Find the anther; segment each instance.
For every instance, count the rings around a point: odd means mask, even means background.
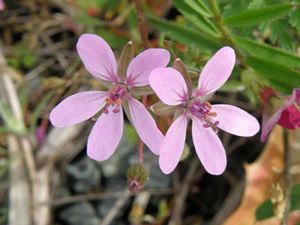
[[[215,112],[209,112],[209,114],[208,115],[212,117],[216,117],[217,115],[217,113]]]
[[[207,124],[203,124],[203,127],[206,128],[212,127],[210,125],[206,123]]]
[[[107,113],[109,112],[107,108],[104,108],[103,111],[105,114],[109,114]]]
[[[117,113],[121,110],[118,108],[116,108],[112,110],[114,113]]]
[[[211,104],[207,101],[203,104],[206,106],[210,109],[212,108]]]

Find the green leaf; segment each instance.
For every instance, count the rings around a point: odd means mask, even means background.
[[[270,199],[268,199],[257,208],[256,213],[256,219],[259,220],[263,220],[274,216],[274,213],[272,203]],[[291,198],[290,197],[291,201],[290,211],[300,209],[300,184],[295,184],[297,185],[293,185],[292,189]]]
[[[300,10],[298,9],[296,9],[292,11],[290,15],[289,22],[292,26],[298,30],[300,30]]]
[[[205,17],[212,17],[212,13],[207,6],[203,1],[204,0],[183,0],[184,2],[200,14]]]
[[[270,85],[275,88],[275,89],[280,91],[282,94],[286,95],[290,95],[292,92],[294,88],[294,86],[289,84],[284,83],[280,81],[273,80],[269,80]]]
[[[237,45],[244,50],[249,54],[253,56],[258,56],[262,58],[268,59],[272,59],[272,60],[284,65],[293,67],[298,68],[300,68],[300,57],[299,57],[295,55],[284,51],[278,48],[275,48],[265,44],[259,43],[255,41],[245,38],[238,37],[234,39],[234,40]]]
[[[200,32],[197,32],[193,30],[186,28],[175,23],[164,20],[161,20],[154,17],[148,17],[150,24],[151,22],[152,26],[158,29],[163,32],[167,32],[168,36],[171,38],[188,45],[194,44],[199,47],[207,49],[217,50],[220,46],[220,41],[219,39],[212,36],[206,35]]]
[[[293,51],[295,48],[295,40],[291,35],[289,31],[290,29],[290,27],[287,20],[281,19],[279,20],[273,21],[270,26],[271,31],[270,38],[273,44],[278,44],[282,47],[288,50]]]
[[[269,80],[273,80],[280,81],[287,84],[291,85],[295,87],[300,86],[300,73],[291,69],[290,68],[277,63],[273,61],[268,60],[252,56],[250,56],[246,59],[246,63],[252,67],[258,74],[259,75]]]
[[[296,210],[300,209],[300,184],[295,184],[297,185],[294,185],[292,189],[291,200],[291,205],[290,210],[293,211],[291,210]]]
[[[230,80],[226,82],[219,90],[220,91],[229,92],[233,93],[231,92],[241,92],[245,90],[246,89],[244,85],[239,81],[235,80]]]
[[[49,92],[43,96],[41,100],[36,106],[32,112],[31,114],[30,129],[31,133],[33,133],[34,135],[37,125],[39,117],[40,118],[43,111],[46,107],[49,102],[49,100],[53,97],[54,93],[53,92]]]
[[[256,211],[256,218],[259,222],[259,220],[263,220],[274,216],[273,208],[271,200],[270,199],[266,201],[259,206]]]
[[[30,69],[36,65],[38,61],[38,57],[30,53],[26,54],[22,57],[22,62],[23,66],[27,69]]]
[[[248,8],[249,9],[255,9],[263,7],[265,3],[265,0],[253,0],[249,3]]]
[[[113,48],[123,48],[123,46],[129,41],[126,38],[119,35],[113,32],[112,30],[104,29],[100,28],[102,29],[97,29],[96,32],[97,34],[101,35],[102,38],[107,41],[108,44]]]
[[[185,1],[179,0],[173,0],[173,2],[175,6],[185,17],[188,20],[192,23],[203,32],[204,32],[215,37],[221,36],[220,35],[217,29],[212,22],[207,19],[200,14],[196,9],[190,6],[191,5],[192,5],[190,1],[189,0],[190,4],[189,6]],[[193,3],[197,5],[194,1]]]
[[[84,13],[82,13],[80,14],[75,16],[74,18],[75,22],[81,25],[88,26],[101,26],[103,22],[102,23],[99,19],[92,17],[91,17]]]
[[[242,27],[254,25],[273,19],[277,18],[288,12],[292,8],[292,4],[286,3],[288,4],[278,4],[258,9],[247,10],[237,14],[224,18],[224,23],[227,25],[234,27]]]

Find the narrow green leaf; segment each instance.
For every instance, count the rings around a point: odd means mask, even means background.
[[[300,30],[300,10],[298,9],[296,9],[292,11],[290,15],[289,22],[292,26],[298,30]]]
[[[290,84],[284,83],[280,81],[274,80],[269,80],[270,85],[274,88],[279,91],[283,94],[286,95],[290,95],[292,92],[294,88],[294,86]]]
[[[277,18],[288,12],[291,8],[292,10],[293,5],[289,3],[285,3],[287,4],[279,4],[273,5],[259,9],[257,9],[247,10],[228,17],[224,18],[224,23],[227,25],[234,27],[242,27],[254,25],[273,19]]]
[[[184,2],[200,14],[205,17],[212,17],[212,13],[203,1],[204,0],[184,0]]]
[[[212,36],[209,36],[199,32],[186,28],[175,23],[164,20],[161,20],[154,17],[148,17],[149,21],[152,25],[154,27],[158,29],[163,32],[167,32],[168,36],[173,39],[185,44],[189,45],[194,44],[199,47],[207,49],[216,50],[220,47],[220,43],[219,39]]]
[[[280,81],[284,83],[292,85],[295,87],[300,86],[300,73],[291,69],[290,68],[277,63],[272,61],[256,57],[250,56],[246,59],[246,63],[252,67],[258,74],[267,79],[272,80]]]
[[[192,23],[203,32],[204,32],[215,37],[216,37],[220,36],[218,31],[214,24],[204,17],[194,8],[188,5],[185,1],[179,0],[173,0],[173,2],[175,6],[184,16],[184,17]],[[194,1],[193,3],[197,5]]]
[[[293,211],[291,210],[296,210],[300,209],[300,184],[295,184],[297,185],[294,185],[292,189],[291,200],[291,205],[290,210]]]
[[[284,19],[280,19],[273,21],[272,22],[269,26],[270,32],[270,37],[272,44],[277,45],[291,52],[292,52],[295,50],[296,46],[296,41],[292,34],[290,32],[290,26],[287,20],[283,18]]]
[[[229,92],[233,93],[234,92],[241,92],[245,90],[246,88],[240,81],[234,80],[230,80],[226,82],[219,90],[220,91]]]
[[[267,59],[272,59],[272,60],[284,65],[293,67],[298,68],[300,68],[300,57],[299,57],[295,55],[284,51],[278,48],[275,48],[265,44],[259,43],[255,41],[245,38],[238,37],[234,39],[235,43],[241,48],[243,49],[249,54],[253,56],[259,55],[259,57]]]
[[[256,211],[256,218],[259,222],[259,220],[263,220],[274,216],[273,208],[271,200],[270,199],[266,201],[259,206]]]
[[[49,100],[53,97],[54,93],[53,92],[49,92],[44,96],[43,96],[41,100],[36,106],[33,111],[31,115],[30,128],[31,133],[35,133],[35,132],[37,126],[38,120],[41,116],[42,112],[46,107],[49,102]]]

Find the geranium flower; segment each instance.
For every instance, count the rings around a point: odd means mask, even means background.
[[[92,117],[98,112],[103,112],[97,120],[88,138],[87,147],[87,153],[90,158],[101,161],[105,160],[111,156],[115,150],[122,136],[124,119],[122,114],[124,109],[141,139],[149,148],[154,154],[158,155],[160,145],[163,139],[163,135],[158,129],[154,120],[143,104],[134,98],[135,90],[136,87],[140,88],[149,84],[148,78],[151,70],[157,67],[163,67],[168,64],[170,56],[167,50],[156,48],[152,48],[144,51],[131,60],[133,56],[133,47],[131,42],[126,46],[119,61],[118,70],[116,61],[112,51],[108,45],[101,37],[91,34],[83,34],[79,39],[77,43],[77,51],[87,70],[97,79],[103,80],[111,88],[107,91],[88,91],[75,94],[67,98],[60,103],[51,111],[50,118],[53,125],[57,127],[64,127],[79,123]]]
[[[233,69],[235,62],[235,54],[232,48],[228,47],[223,47],[212,57],[204,67],[200,75],[197,89],[193,90],[189,88],[181,73],[173,68],[157,68],[152,71],[149,77],[150,85],[162,102],[173,107],[176,106],[178,116],[167,132],[164,140],[160,149],[159,163],[162,170],[165,174],[171,173],[177,165],[181,157],[184,147],[186,136],[186,132],[189,119],[192,119],[192,136],[196,152],[206,171],[211,174],[215,175],[219,175],[225,170],[227,162],[225,150],[219,138],[216,133],[218,128],[235,135],[248,137],[256,134],[259,130],[259,123],[254,117],[236,106],[221,104],[211,105],[207,100],[210,96],[213,93],[223,85],[229,77]]]
[[[281,105],[272,116],[269,116],[269,114],[266,109],[263,115],[263,117],[261,140],[262,142],[266,141],[269,134],[272,128],[277,124],[278,124],[285,128],[290,129],[295,129],[300,127],[300,89],[296,87],[293,91],[292,95],[287,97],[283,102]],[[269,98],[268,101],[269,103]]]

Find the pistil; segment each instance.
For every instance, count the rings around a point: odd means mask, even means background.
[[[108,114],[110,110],[109,111],[110,107],[113,113],[117,113],[120,112],[120,107],[122,107],[123,101],[128,98],[128,93],[125,86],[121,84],[120,84],[113,86],[107,98],[106,99],[106,105],[103,110],[104,114]]]

